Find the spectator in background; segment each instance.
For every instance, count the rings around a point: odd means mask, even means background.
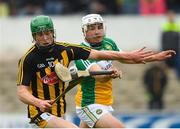
[[[51,14],[50,15],[54,14],[52,15],[62,14],[64,12],[65,2],[64,0],[46,0],[44,7],[43,11],[44,9],[44,14],[49,14],[47,15]]]
[[[67,6],[66,13],[68,13],[72,14],[82,12],[80,13],[84,12],[82,13],[87,13],[89,10],[88,5],[89,5],[91,1],[87,0],[64,0],[67,1],[68,5]]]
[[[148,100],[148,108],[151,110],[155,109],[159,109],[160,110],[164,108],[164,102],[163,98],[165,89],[166,88],[167,80],[167,76],[165,71],[165,67],[162,66],[164,65],[156,64],[154,65],[145,71],[144,78],[144,80],[145,88],[148,94],[149,99]]]
[[[119,13],[119,9],[117,8],[119,8],[116,0],[91,0],[89,6],[89,13],[93,13],[104,14],[117,14]]]
[[[0,0],[0,17],[7,17],[9,14],[9,8],[8,3],[4,0]]]
[[[138,14],[139,12],[139,0],[121,0],[122,2],[122,13],[125,14]]]
[[[17,15],[17,8],[20,6],[18,6],[20,2],[21,4],[21,0],[16,1],[12,0],[5,0],[8,1],[9,9],[10,13],[9,11],[9,15],[13,16]]]
[[[88,1],[86,0],[46,0],[44,8],[44,13],[47,14],[53,15],[64,14],[74,14],[80,12],[87,12],[88,8],[87,10]]]
[[[169,10],[173,10],[177,13],[180,13],[180,0],[166,0],[167,9]]]
[[[165,0],[141,0],[138,2],[140,2],[139,4],[140,14],[145,15],[153,15],[151,14],[156,15],[164,14],[166,11],[166,5]]]
[[[19,14],[17,15],[33,15],[42,14],[43,12],[43,7],[45,2],[43,1],[45,0],[21,0],[21,2],[19,4],[19,8],[17,13]]]
[[[175,16],[176,18],[175,13],[174,11],[168,11],[167,16],[167,21],[163,24],[162,28],[162,32],[161,43],[162,50],[165,50],[172,49],[176,51],[176,55],[170,59],[166,60],[165,62],[167,66],[176,70],[177,76],[180,81],[180,27],[178,23],[177,21],[176,23]]]

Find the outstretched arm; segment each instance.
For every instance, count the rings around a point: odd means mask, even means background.
[[[162,51],[147,57],[144,57],[144,61],[147,62],[160,61],[166,60],[166,59],[170,58],[176,54],[177,53],[173,50],[165,50],[167,51]]]
[[[125,52],[121,51],[120,52],[114,51],[99,51],[92,49],[90,55],[89,54],[89,59],[107,60],[132,60],[137,63],[145,63],[144,60],[145,57],[148,57],[154,54],[152,51],[147,51],[143,50],[146,48],[144,46],[142,49],[129,52]]]
[[[156,53],[154,53],[154,54],[143,58],[142,60],[146,62],[147,62],[162,61],[172,57],[172,56],[176,54],[177,53],[173,50],[165,50],[167,51],[163,51]],[[121,63],[132,64],[136,64],[139,62],[134,62],[136,61],[129,59],[131,60],[127,59],[123,59],[125,60],[120,60]]]

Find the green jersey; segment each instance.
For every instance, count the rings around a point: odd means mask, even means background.
[[[87,105],[96,103],[101,104],[108,105],[112,105],[113,101],[112,92],[112,80],[110,79],[109,81],[105,82],[102,83],[102,82],[92,77],[88,77],[87,79],[79,84],[78,89],[75,100],[76,100],[76,105],[79,107],[83,107]],[[110,60],[76,60],[75,63],[78,70],[88,70],[92,65],[96,64],[100,66],[102,70],[107,70],[111,68],[112,68],[112,61]],[[96,48],[99,50],[109,50],[120,51],[120,49],[119,49],[114,41],[108,38],[104,38],[100,47]],[[84,42],[80,44],[82,45],[91,47],[90,46],[89,43],[85,42]]]

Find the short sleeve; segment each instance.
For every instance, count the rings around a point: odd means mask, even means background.
[[[80,59],[82,60],[75,60],[75,63],[78,70],[85,70],[89,69],[92,65],[96,64],[95,61],[89,60],[84,60]]]
[[[26,60],[28,59],[23,59],[23,58],[19,61],[18,66],[18,74],[17,81],[17,85],[22,85],[29,86],[31,81],[32,73],[33,72],[31,68],[32,68],[30,64],[31,63]]]
[[[77,46],[70,46],[70,49],[73,56],[72,55],[73,59],[73,60],[84,59],[82,60],[88,59],[88,58],[90,54],[91,48],[85,46],[79,45],[75,45]]]

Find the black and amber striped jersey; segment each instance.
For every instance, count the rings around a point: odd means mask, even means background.
[[[90,52],[90,48],[78,45],[75,45],[67,43],[60,42],[56,42],[54,46],[52,48],[45,52],[40,50],[36,45],[33,45],[21,59],[20,59],[18,67],[19,71],[18,72],[17,85],[23,85],[28,86],[29,91],[36,97],[40,99],[47,100],[53,100],[60,94],[64,91],[65,87],[65,86],[64,82],[60,81],[56,75],[54,68],[56,63],[60,62],[62,64],[67,68],[71,60],[83,59],[87,59],[89,56]],[[63,116],[66,110],[66,105],[65,96],[64,96],[52,106],[52,111],[51,109],[50,113],[57,116]],[[40,110],[40,109],[32,105],[28,105],[28,117],[31,118],[35,116]]]

